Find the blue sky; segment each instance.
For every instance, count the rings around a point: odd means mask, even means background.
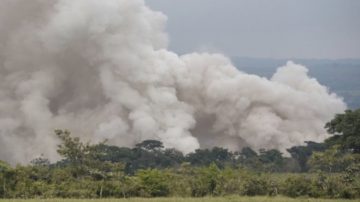
[[[161,11],[168,16],[167,30],[170,38],[170,49],[180,54],[195,51],[204,51],[221,52],[227,55],[233,56],[277,58],[326,58],[330,59],[347,58],[360,58],[360,0],[144,0],[152,9]]]

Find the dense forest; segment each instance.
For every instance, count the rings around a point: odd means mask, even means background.
[[[85,143],[65,130],[56,130],[55,134],[61,141],[56,150],[63,159],[53,164],[43,157],[32,160],[29,165],[18,165],[14,167],[0,160],[0,198],[94,198],[117,197],[133,197],[190,196],[195,197],[233,195],[246,195],[250,196],[259,195],[284,195],[292,197],[360,198],[360,109],[354,111],[350,110],[336,116],[324,126],[332,136],[322,143],[308,142],[303,146],[297,146],[287,149],[289,155],[285,155],[276,149],[255,151],[247,146],[240,151],[233,152],[223,148],[199,149],[186,155],[174,149],[164,147],[161,141],[153,140],[147,140],[138,144],[133,148],[111,146],[105,142],[95,144]]]

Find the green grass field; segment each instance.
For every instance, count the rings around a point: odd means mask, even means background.
[[[333,199],[319,199],[297,198],[297,199],[282,197],[237,197],[216,197],[194,198],[152,198],[148,199],[144,198],[119,199],[33,199],[29,200],[21,199],[0,199],[0,202],[85,202],[89,201],[96,202],[343,202],[360,201],[360,200]]]

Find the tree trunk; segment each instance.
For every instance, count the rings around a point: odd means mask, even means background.
[[[99,196],[100,194],[100,198],[102,198],[103,186],[103,184],[101,184],[100,192]]]
[[[6,180],[4,177],[3,188],[3,198],[7,197],[6,196]]]

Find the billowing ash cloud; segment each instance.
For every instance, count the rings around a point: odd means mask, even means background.
[[[27,162],[41,153],[53,160],[57,159],[56,148],[58,141],[52,131],[56,128],[67,128],[84,140],[95,142],[107,139],[110,144],[121,146],[132,146],[138,142],[147,139],[159,139],[168,147],[174,147],[184,152],[190,152],[197,148],[221,146],[235,150],[245,146],[257,148],[276,148],[285,152],[285,148],[300,144],[305,140],[320,141],[327,137],[323,125],[337,113],[342,112],[346,107],[342,100],[322,86],[314,78],[309,78],[305,67],[289,62],[278,70],[270,80],[241,72],[234,67],[229,59],[220,54],[194,53],[180,56],[167,50],[167,36],[164,30],[166,18],[163,14],[151,10],[145,6],[143,0],[31,0],[1,0],[0,5],[0,159],[14,162]]]

